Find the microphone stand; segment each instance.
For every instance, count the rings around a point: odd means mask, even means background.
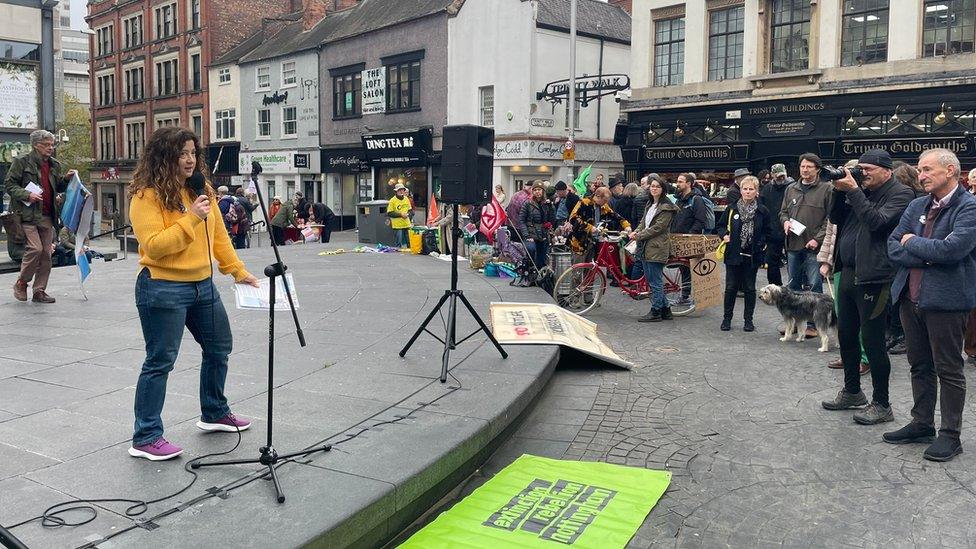
[[[267,435],[266,444],[259,449],[260,457],[254,459],[224,460],[205,463],[201,462],[192,462],[191,469],[214,466],[248,464],[260,464],[266,466],[273,483],[278,503],[285,503],[285,498],[276,471],[276,466],[279,462],[297,457],[303,457],[314,453],[331,451],[331,444],[325,444],[309,449],[291,453],[278,454],[273,445],[273,413],[275,321],[276,285],[278,277],[282,278],[285,292],[297,333],[300,345],[305,348],[306,343],[285,273],[287,266],[283,264],[277,244],[271,234],[271,224],[263,196],[257,181],[257,175],[263,171],[259,163],[253,161],[251,177],[255,187],[275,256],[276,262],[266,267],[263,273],[270,278],[269,299],[268,373]]]
[[[6,529],[0,526],[0,545],[12,549],[28,549],[26,545],[20,540]]]

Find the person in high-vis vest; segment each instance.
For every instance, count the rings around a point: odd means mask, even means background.
[[[387,214],[391,219],[391,225],[394,231],[396,240],[396,246],[400,248],[409,248],[409,230],[412,225],[412,204],[408,194],[408,188],[402,183],[396,185],[394,189],[397,194],[389,200]]]

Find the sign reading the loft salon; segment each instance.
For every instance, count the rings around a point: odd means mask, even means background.
[[[28,65],[0,62],[0,128],[13,128],[34,129],[38,127],[38,82],[37,69],[35,65]]]
[[[913,137],[878,139],[858,139],[840,140],[839,145],[838,157],[856,157],[871,149],[881,149],[887,151],[892,157],[911,158],[916,158],[924,151],[935,148],[942,148],[947,149],[961,156],[970,156],[973,152],[971,138],[966,136],[947,136],[943,137]]]
[[[369,69],[362,71],[362,115],[385,113],[386,100],[385,93],[386,89],[385,68],[381,67],[373,69]]]

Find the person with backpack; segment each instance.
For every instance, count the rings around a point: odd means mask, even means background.
[[[224,222],[225,229],[232,235],[231,230],[233,225],[236,225],[238,220],[237,213],[233,206],[236,202],[235,198],[229,194],[229,187],[221,185],[217,188],[218,194],[218,206]]]
[[[257,208],[257,204],[253,202],[245,196],[245,191],[242,186],[235,191],[235,209],[238,219],[237,228],[232,232],[235,249],[243,249],[249,247],[248,235],[253,222],[253,211]]]
[[[710,225],[714,230],[714,211],[712,206],[706,202],[696,187],[694,174],[686,173],[679,175],[676,181],[676,204],[678,211],[672,220],[671,233],[676,234],[704,234]],[[682,286],[682,295],[679,304],[690,304],[691,285],[685,282]],[[690,281],[691,277],[690,267],[680,265],[681,280]]]

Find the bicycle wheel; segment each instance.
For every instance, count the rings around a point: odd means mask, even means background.
[[[677,260],[671,260],[665,266],[663,272],[664,291],[666,300],[674,316],[685,316],[695,311],[695,304],[692,295],[690,266],[687,261]]]
[[[583,315],[595,307],[604,293],[606,286],[606,277],[600,268],[594,265],[572,267],[563,273],[556,282],[554,292],[557,302],[559,306],[577,314]]]

